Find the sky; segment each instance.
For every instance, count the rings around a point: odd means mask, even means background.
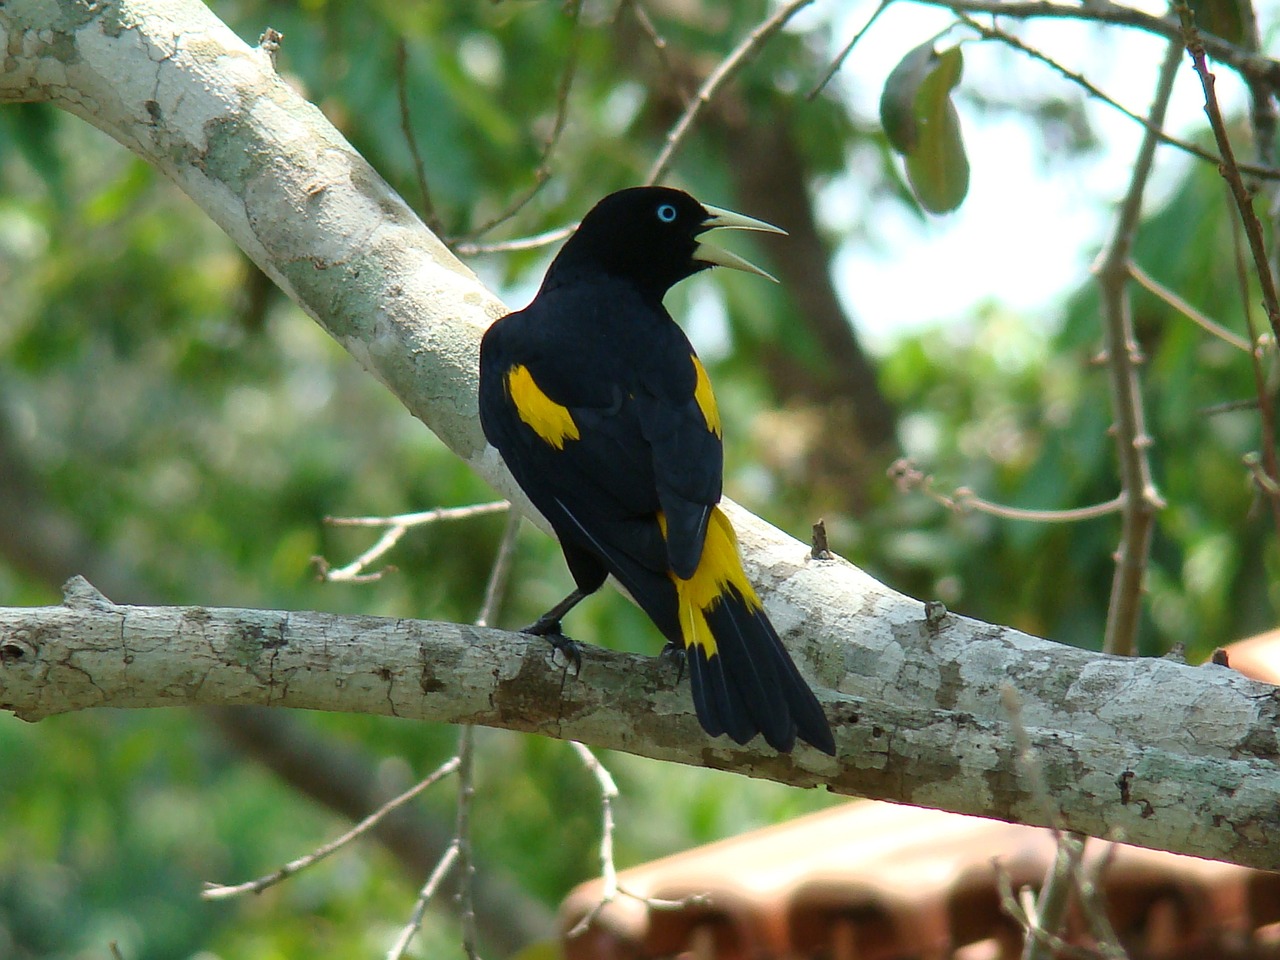
[[[963,89],[981,90],[1006,102],[1034,93],[1075,96],[1078,89],[1046,67],[995,42],[965,42],[965,73],[957,103],[971,167],[970,192],[958,212],[923,220],[892,204],[874,204],[849,174],[825,187],[819,206],[830,228],[840,230],[861,223],[870,237],[844,243],[833,265],[837,286],[865,342],[880,350],[904,333],[970,316],[977,305],[996,302],[1053,324],[1067,293],[1089,279],[1089,268],[1107,237],[1143,128],[1114,109],[1091,99],[1085,110],[1104,149],[1084,159],[1047,159],[1031,125],[1012,113],[986,114],[965,103]],[[1132,111],[1146,114],[1165,43],[1142,33],[1062,20],[1040,20],[1015,28],[1022,40],[1078,71]],[[860,42],[837,78],[838,90],[860,117],[875,118],[884,80],[904,53],[944,28],[953,19],[948,12],[910,5],[892,5]],[[1176,83],[1166,128],[1175,135],[1204,127],[1203,93],[1188,60]],[[1171,147],[1160,148],[1147,197],[1148,211],[1160,203],[1191,160]],[[1218,93],[1225,111],[1243,108],[1244,89],[1229,70],[1217,69]],[[833,33],[836,38],[850,38],[865,21],[872,5],[856,4]],[[971,34],[956,30],[938,42],[940,46]]]

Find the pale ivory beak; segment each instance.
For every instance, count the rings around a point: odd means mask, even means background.
[[[749,230],[786,235],[786,231],[766,222],[732,211],[704,204],[703,207],[709,215],[701,224],[704,231],[716,229],[730,229]],[[693,253],[694,260],[755,274],[776,282],[776,278],[738,255],[705,242],[699,242]]]

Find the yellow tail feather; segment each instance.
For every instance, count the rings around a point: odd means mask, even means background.
[[[744,573],[738,553],[736,535],[729,521],[719,507],[714,507],[710,515],[701,559],[693,576],[686,580],[670,574],[677,589],[681,629],[685,648],[700,647],[708,659],[718,654],[717,645],[706,618],[729,590],[736,591],[750,611],[761,609],[762,604]],[[658,522],[665,538],[667,528],[666,517],[659,511]]]

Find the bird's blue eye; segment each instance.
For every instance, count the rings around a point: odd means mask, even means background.
[[[659,220],[664,223],[672,223],[677,217],[677,210],[673,205],[664,203],[657,207],[656,214]]]

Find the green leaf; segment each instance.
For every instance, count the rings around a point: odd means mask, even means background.
[[[915,103],[919,92],[925,81],[935,69],[938,58],[930,41],[918,46],[906,54],[886,79],[880,102],[881,124],[890,143],[897,152],[906,156],[912,152],[918,141]]]
[[[881,121],[890,145],[905,157],[908,179],[920,205],[932,213],[949,212],[959,206],[968,191],[969,169],[957,113],[949,95],[962,76],[963,58],[959,46],[937,53],[930,42],[912,49],[894,69],[886,81],[880,104]]]
[[[1243,44],[1247,39],[1246,18],[1252,17],[1252,10],[1246,7],[1242,0],[1188,0],[1188,4],[1194,14],[1196,25],[1202,30],[1215,35],[1234,44]]]
[[[915,98],[916,146],[906,157],[908,178],[922,206],[933,213],[945,213],[957,208],[967,193],[969,181],[969,168],[957,112],[950,98],[950,92],[958,84],[963,68],[962,53],[958,46],[936,55],[934,67],[923,80]]]

